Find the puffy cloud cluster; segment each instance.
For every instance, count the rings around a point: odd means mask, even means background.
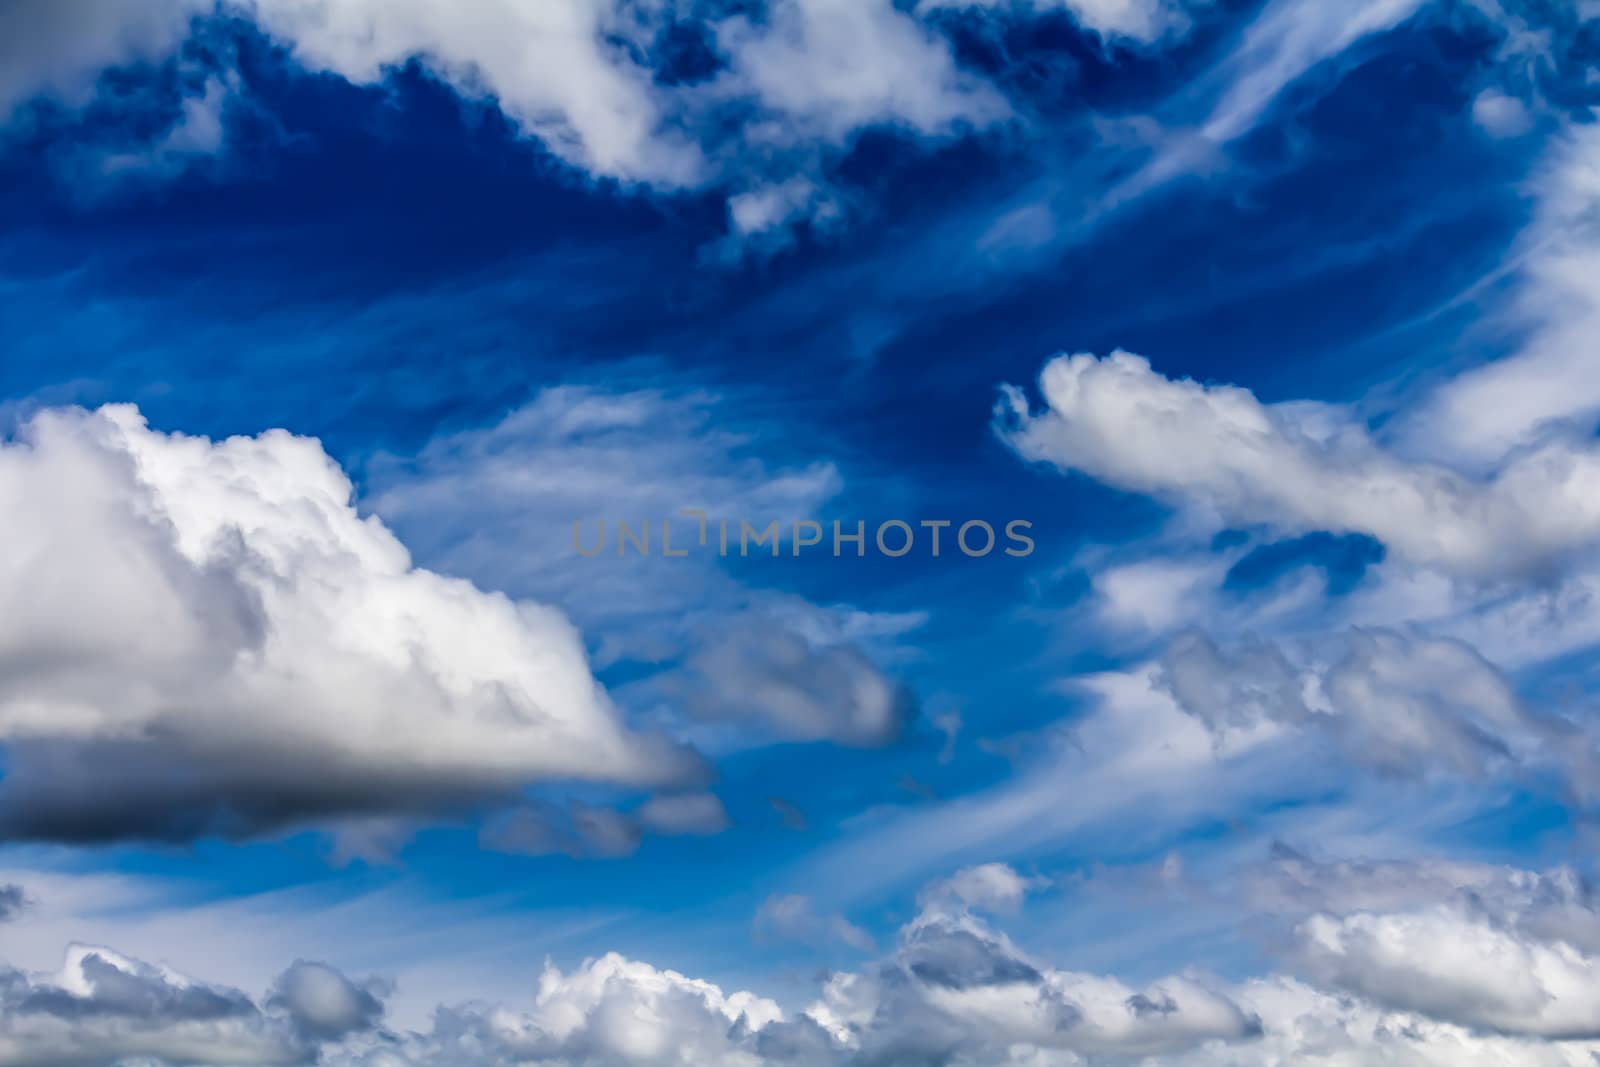
[[[1321,862],[1280,847],[1272,863],[1253,877],[1250,897],[1266,911],[1294,916],[1291,954],[1303,972],[1327,987],[1347,990],[1379,1004],[1477,1030],[1557,1040],[1600,1039],[1600,902],[1589,882],[1567,868],[1544,872],[1448,861]]]
[[[314,1063],[324,1042],[375,1029],[383,1008],[371,992],[325,965],[297,962],[280,981],[280,990],[265,1007],[238,990],[197,981],[168,969],[131,960],[105,948],[76,945],[69,948],[62,968],[56,974],[34,975],[0,968],[0,1063],[12,1067],[105,1067],[129,1061],[173,1067],[224,1064],[286,1065]]]
[[[633,734],[590,672],[579,635],[558,611],[420,569],[382,523],[355,510],[350,481],[315,441],[279,431],[218,441],[154,432],[130,407],[40,412],[0,453],[0,523],[9,549],[0,563],[0,598],[19,607],[0,628],[0,734],[8,765],[0,790],[0,834],[11,838],[106,839],[125,836],[182,839],[203,834],[245,835],[335,816],[434,815],[514,794],[531,781],[565,779],[646,785],[681,781],[699,774],[699,760],[666,740]]]
[[[168,1067],[219,1063],[326,1064],[330,1067],[484,1067],[509,1063],[599,1067],[827,1067],[936,1063],[962,1067],[1138,1062],[1153,1067],[1265,1067],[1282,1063],[1573,1066],[1593,1062],[1600,980],[1593,972],[1594,898],[1575,876],[1464,864],[1320,862],[1284,850],[1258,876],[1251,898],[1290,922],[1289,972],[1231,984],[1189,973],[1135,988],[1113,978],[1056,968],[1028,954],[947,889],[1030,881],[998,865],[964,871],[930,891],[887,955],[857,970],[831,974],[808,1006],[789,1011],[770,999],[608,953],[565,971],[547,962],[530,997],[439,1007],[426,1030],[399,1030],[384,1025],[384,983],[352,980],[322,963],[296,962],[261,1000],[98,949],[74,946],[59,974],[0,974],[0,1064],[102,1067],[132,1059]]]

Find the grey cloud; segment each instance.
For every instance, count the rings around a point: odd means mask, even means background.
[[[649,798],[637,811],[637,817],[643,826],[653,832],[668,836],[685,835],[705,836],[720,833],[730,825],[727,813],[722,803],[715,795],[708,793],[691,793],[687,794],[664,794]]]
[[[298,1032],[288,1019],[264,1010],[239,990],[194,981],[102,949],[73,947],[59,976],[33,976],[10,970],[0,977],[0,1063],[10,1067],[106,1067],[133,1062],[183,1067],[229,1063],[265,1065],[311,1064],[317,1057],[317,1044]]]
[[[878,747],[897,740],[917,709],[910,689],[886,676],[865,654],[849,644],[818,644],[770,619],[751,615],[702,647],[689,661],[685,674],[670,683],[694,713],[711,720],[758,722],[780,737],[805,741],[826,740],[859,747]]]
[[[1476,650],[1457,640],[1421,637],[1377,628],[1339,634],[1293,661],[1282,647],[1257,640],[1225,651],[1203,635],[1191,632],[1174,640],[1161,662],[1160,680],[1183,708],[1219,734],[1269,723],[1328,730],[1352,759],[1389,775],[1423,777],[1440,772],[1476,778],[1501,769],[1519,770],[1536,765],[1570,763],[1574,756],[1570,742],[1579,739],[1569,723],[1531,713],[1503,675]]]
[[[21,886],[13,884],[0,884],[0,923],[13,920],[27,907],[29,902],[25,892]]]
[[[310,1039],[318,1041],[336,1041],[354,1033],[370,1030],[378,1026],[386,1010],[381,996],[389,991],[379,982],[360,986],[333,968],[317,962],[297,961],[278,979],[268,1005],[285,1011],[298,1030]]]

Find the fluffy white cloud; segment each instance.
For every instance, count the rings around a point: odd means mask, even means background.
[[[1309,972],[1324,982],[1363,995],[1374,1002],[1479,1029],[1555,1039],[1593,1039],[1600,1035],[1600,960],[1562,942],[1530,942],[1479,917],[1454,908],[1440,907],[1406,914],[1359,914],[1343,917],[1315,916],[1300,924],[1298,949]]]
[[[751,94],[785,124],[753,130],[758,140],[840,142],[859,129],[880,124],[902,125],[923,134],[942,134],[964,125],[982,125],[1007,117],[1010,109],[996,89],[957,66],[949,44],[886,0],[777,0],[759,24],[738,16],[717,26],[718,44],[730,54],[729,87]]]
[[[973,1067],[1058,1067],[1134,1061],[1153,1067],[1271,1067],[1278,1064],[1569,1067],[1592,1062],[1600,986],[1589,950],[1529,920],[1538,913],[1594,916],[1593,901],[1567,872],[1541,873],[1468,864],[1316,862],[1285,852],[1263,876],[1290,889],[1253,899],[1292,918],[1289,960],[1297,970],[1231,984],[1189,973],[1135,988],[1111,977],[1057,968],[1026,953],[950,894],[930,886],[921,911],[900,930],[893,950],[859,969],[828,975],[814,1001],[789,1011],[772,1000],[608,953],[565,971],[547,962],[532,994],[440,1007],[422,1030],[386,1029],[383,982],[355,982],[324,964],[295,963],[263,999],[134,961],[109,950],[74,947],[59,975],[0,974],[0,1064],[105,1067],[134,1055],[159,1065],[321,1063],[334,1067],[484,1067],[514,1062],[595,1067],[866,1067],[873,1064],[936,1063]],[[775,898],[762,912],[770,923],[819,915],[805,898]],[[998,864],[978,868],[985,883],[1028,881]]]
[[[0,969],[0,1063],[9,1067],[105,1067],[135,1061],[171,1067],[228,1064],[281,1065],[313,1063],[322,1035],[306,1033],[301,1025],[307,1020],[296,1003],[284,1011],[263,1009],[242,991],[196,981],[169,969],[141,963],[104,948],[74,944],[57,974],[38,975]],[[371,1028],[382,1010],[375,999],[369,1012],[341,1020],[338,1036]],[[355,988],[348,979],[326,967],[320,969],[323,982]]]
[[[629,5],[611,0],[552,0],[537,4],[484,0],[444,7],[421,0],[245,0],[245,7],[265,31],[288,44],[303,64],[364,84],[380,81],[390,69],[416,57],[469,96],[489,96],[513,120],[569,163],[596,174],[673,185],[691,184],[701,177],[706,165],[698,147],[670,122],[669,104],[653,86],[653,71],[617,39],[647,44],[650,29],[645,17],[660,11],[660,4]]]
[[[1245,389],[1164,378],[1144,358],[1120,351],[1102,360],[1087,354],[1058,357],[1046,365],[1039,382],[1046,409],[1033,414],[1019,390],[1009,388],[1000,411],[1002,437],[1024,458],[1082,472],[1117,487],[1188,505],[1227,523],[1265,526],[1291,532],[1325,531],[1367,533],[1408,559],[1470,574],[1503,575],[1545,566],[1591,547],[1600,536],[1600,449],[1584,439],[1558,438],[1515,455],[1486,477],[1473,478],[1443,466],[1415,461],[1384,447],[1345,409],[1310,403],[1263,404]]]
[[[0,789],[0,829],[12,837],[183,837],[205,833],[247,833],[323,816],[431,812],[511,792],[533,780],[563,778],[645,784],[693,775],[696,761],[677,747],[630,732],[589,670],[578,634],[559,612],[418,568],[381,522],[356,512],[350,481],[315,441],[279,431],[218,441],[152,432],[131,406],[96,411],[52,410],[33,417],[16,441],[0,446],[0,525],[9,548],[0,563],[0,595],[17,610],[0,631],[0,729],[9,769]]]
[[[954,902],[961,907],[989,911],[1012,911],[1019,907],[1027,893],[1048,884],[1045,879],[1023,876],[1005,863],[989,863],[961,869],[947,879],[936,883],[925,890],[922,899],[925,907]]]

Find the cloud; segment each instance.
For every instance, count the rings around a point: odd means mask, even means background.
[[[832,972],[801,1009],[608,952],[566,970],[547,962],[530,996],[439,1006],[423,1028],[398,1030],[383,1025],[386,983],[352,980],[327,965],[297,962],[280,976],[264,999],[127,958],[111,950],[74,946],[58,975],[0,972],[0,1064],[102,1067],[139,1055],[158,1065],[321,1063],[333,1067],[483,1067],[507,1062],[598,1067],[834,1067],[934,1063],[979,1067],[1136,1061],[1154,1067],[1265,1067],[1281,1063],[1580,1066],[1600,1049],[1592,1037],[1596,1004],[1590,951],[1568,938],[1572,922],[1546,926],[1529,922],[1538,914],[1584,915],[1593,931],[1593,897],[1569,874],[1428,861],[1322,863],[1282,849],[1261,875],[1251,899],[1291,919],[1286,961],[1300,971],[1227,982],[1189,971],[1136,987],[1103,975],[1065,969],[1027,953],[955,898],[931,886],[889,951],[853,970]],[[803,933],[830,935],[809,899],[769,899],[760,919],[772,933],[799,919]],[[1273,879],[1310,891],[1264,896],[1260,886]],[[1007,869],[984,866],[989,882]]]
[[[729,826],[728,816],[721,801],[711,793],[691,793],[687,794],[663,794],[650,798],[639,808],[638,817],[643,825],[656,833],[675,836],[684,835],[700,836],[717,834]]]
[[[256,834],[341,816],[435,815],[506,797],[533,781],[565,779],[646,785],[697,776],[697,760],[665,740],[632,734],[589,670],[578,635],[560,612],[414,567],[406,550],[378,520],[357,514],[349,480],[314,441],[279,431],[218,441],[152,432],[131,406],[94,411],[48,410],[33,417],[16,441],[0,445],[0,512],[10,548],[0,570],[6,602],[31,606],[0,632],[0,728],[9,766],[0,788],[0,833],[12,838],[94,840]]]
[[[166,969],[128,959],[108,949],[76,945],[69,948],[64,966],[55,975],[30,975],[15,971],[0,971],[0,1063],[12,1067],[108,1067],[134,1059],[170,1067],[229,1063],[306,1064],[315,1060],[316,1042],[303,1036],[289,1017],[265,1010],[240,991],[195,981]]]
[[[385,985],[375,982],[358,985],[336,970],[322,963],[296,961],[277,981],[267,1005],[284,1010],[295,1027],[308,1038],[317,1041],[335,1041],[352,1034],[374,1029],[380,1022],[385,1010],[382,998],[388,991]]]
[[[820,946],[836,942],[862,952],[870,952],[876,950],[876,943],[870,934],[841,915],[820,913],[811,897],[795,894],[769,896],[757,912],[753,925],[757,935],[775,937]]]
[[[1436,771],[1478,777],[1498,768],[1520,768],[1558,759],[1576,735],[1558,722],[1538,719],[1526,708],[1502,674],[1471,647],[1454,640],[1421,638],[1376,629],[1353,631],[1320,647],[1315,663],[1292,663],[1281,648],[1263,641],[1248,642],[1228,653],[1194,632],[1175,639],[1162,661],[1161,680],[1182,707],[1220,734],[1251,731],[1265,724],[1330,730],[1354,760],[1396,776],[1425,775]]]
[[[1003,863],[989,863],[961,869],[951,877],[926,888],[921,899],[924,907],[937,906],[942,902],[955,904],[960,907],[986,911],[1011,912],[1019,908],[1026,894],[1048,884],[1047,879],[1024,877]]]
[[[894,5],[883,0],[779,0],[770,6],[760,24],[738,16],[717,25],[717,43],[730,57],[729,79],[740,91],[751,93],[769,112],[784,118],[786,123],[761,133],[765,137],[791,142],[801,138],[839,144],[861,129],[877,125],[899,125],[925,135],[946,134],[965,127],[986,125],[1009,116],[1009,107],[998,91],[977,76],[958,67],[949,44]]]
[[[564,807],[551,803],[530,803],[496,814],[482,828],[479,841],[483,847],[503,852],[530,855],[566,855],[574,858],[617,859],[632,855],[643,842],[643,829],[637,819],[622,811],[571,801]]]
[[[1478,1029],[1561,1040],[1600,1038],[1600,960],[1561,942],[1531,942],[1459,909],[1439,907],[1405,914],[1358,914],[1344,917],[1312,916],[1297,929],[1299,952],[1306,968],[1322,982],[1362,995],[1376,1003]]]
[[[0,884],[0,923],[8,922],[16,919],[29,902],[22,887],[17,884]]]
[[[622,858],[637,852],[647,832],[663,836],[714,836],[731,825],[721,801],[710,793],[667,793],[652,797],[630,812],[572,801],[563,806],[550,802],[527,802],[495,815],[484,827],[479,837],[483,846],[505,852],[539,855],[562,854],[577,858]]]
[[[1600,388],[1592,371],[1592,340],[1600,326],[1600,194],[1600,127],[1589,124],[1568,126],[1555,139],[1531,185],[1537,197],[1537,213],[1510,260],[1517,282],[1517,297],[1505,324],[1521,336],[1511,354],[1471,369],[1442,384],[1404,417],[1403,437],[1412,448],[1485,467],[1535,445],[1555,427],[1571,426],[1581,433],[1591,430],[1600,409]],[[1507,105],[1491,108],[1491,120],[1509,121]]]
[[[1262,404],[1246,389],[1165,378],[1140,357],[1120,351],[1102,360],[1087,354],[1057,357],[1040,374],[1045,409],[1031,413],[1020,391],[1009,387],[998,414],[1001,437],[1023,458],[1086,474],[1110,485],[1177,503],[1223,524],[1258,525],[1291,533],[1366,533],[1408,560],[1474,576],[1499,576],[1548,568],[1592,546],[1600,531],[1600,449],[1582,437],[1556,437],[1513,456],[1486,478],[1473,478],[1446,467],[1408,458],[1380,444],[1348,410],[1315,403]]]
[[[1480,91],[1473,101],[1471,111],[1474,122],[1493,138],[1512,138],[1522,136],[1532,128],[1532,121],[1526,106],[1520,99],[1493,88]]]

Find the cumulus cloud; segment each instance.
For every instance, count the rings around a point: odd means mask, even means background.
[[[94,411],[52,410],[38,414],[0,452],[0,520],[10,547],[0,569],[5,602],[26,606],[0,633],[0,730],[9,766],[0,789],[0,832],[10,837],[91,840],[252,834],[337,815],[435,814],[511,794],[531,781],[565,778],[642,785],[696,776],[698,760],[663,740],[633,734],[590,673],[578,634],[559,612],[414,567],[406,550],[380,522],[356,512],[350,481],[315,441],[279,431],[219,441],[156,432],[129,406]]]
[[[1048,884],[1048,880],[1024,876],[1006,864],[990,863],[962,869],[947,879],[935,883],[924,891],[922,899],[925,907],[953,903],[961,907],[987,911],[1007,912],[1017,910],[1027,894]]]
[[[289,1016],[264,1010],[242,991],[196,981],[169,970],[128,959],[106,948],[72,946],[59,973],[34,975],[0,969],[0,1064],[18,1067],[105,1067],[130,1061],[149,1062],[168,1067],[238,1063],[269,1065],[310,1063],[315,1059],[316,1043],[300,1033]]]
[[[1451,908],[1439,907],[1405,914],[1358,914],[1344,917],[1312,916],[1297,929],[1299,953],[1312,976],[1394,1008],[1490,1031],[1564,1040],[1600,1038],[1600,961],[1564,943],[1529,942],[1478,917]]]
[[[384,1013],[383,995],[387,993],[387,986],[372,980],[360,986],[327,964],[297,960],[279,979],[268,1002],[268,1006],[282,1009],[300,1032],[312,1040],[327,1041],[339,1040],[351,1034],[374,1029],[380,1022]]]
[[[674,683],[691,711],[713,720],[761,722],[778,737],[803,741],[828,741],[860,747],[882,746],[896,740],[915,711],[914,697],[906,687],[888,677],[855,646],[847,644],[815,644],[800,633],[777,627],[772,619],[756,615],[708,642],[690,658],[685,676]]]
[[[691,793],[687,794],[663,794],[650,798],[638,809],[638,817],[644,826],[656,833],[672,836],[688,835],[697,836],[716,834],[729,827],[729,820],[723,804],[715,795],[708,793]]]
[[[104,1067],[139,1055],[158,1065],[321,1063],[334,1067],[487,1067],[511,1062],[598,1067],[862,1067],[893,1063],[936,1063],[974,1067],[1140,1062],[1153,1067],[1264,1067],[1286,1063],[1574,1067],[1592,1062],[1599,982],[1592,972],[1593,897],[1573,874],[1430,861],[1317,861],[1282,848],[1259,875],[1251,900],[1290,921],[1286,960],[1295,970],[1232,983],[1190,972],[1135,986],[1101,975],[1064,969],[1029,954],[978,915],[951,887],[1028,882],[1001,864],[974,868],[924,892],[921,907],[881,958],[825,977],[815,997],[797,1008],[612,953],[565,970],[547,962],[530,996],[440,1006],[425,1030],[393,1030],[383,1024],[385,984],[352,980],[324,964],[296,962],[262,999],[132,960],[110,950],[74,946],[59,974],[0,973],[0,1064]],[[806,897],[778,897],[761,910],[770,933],[802,920],[801,933],[829,935],[812,924],[822,915]]]
[[[1548,566],[1592,546],[1600,532],[1600,449],[1581,437],[1557,437],[1513,456],[1486,477],[1474,478],[1447,467],[1410,459],[1385,447],[1346,409],[1314,403],[1263,404],[1246,389],[1166,378],[1141,357],[1119,351],[1104,359],[1085,354],[1058,357],[1046,365],[1039,382],[1046,408],[1033,413],[1019,390],[1009,387],[1000,409],[999,433],[1023,458],[1081,472],[1116,487],[1186,505],[1228,524],[1258,525],[1294,533],[1321,531],[1368,534],[1409,560],[1472,575],[1502,575]]]

